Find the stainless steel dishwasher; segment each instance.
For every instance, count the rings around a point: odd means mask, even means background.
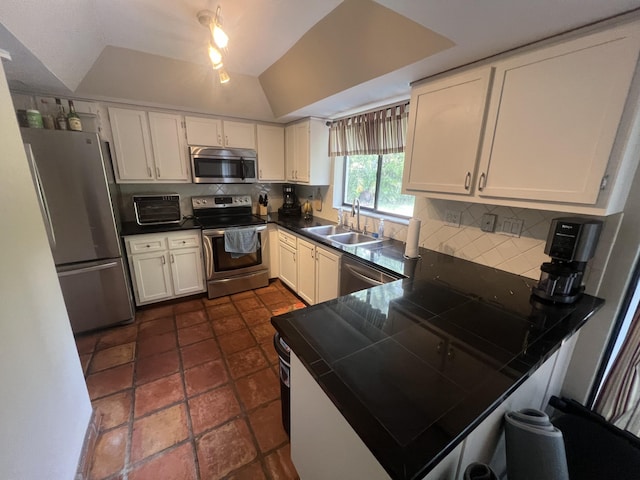
[[[405,277],[399,274],[395,276],[379,270],[371,266],[352,258],[347,255],[343,255],[342,260],[340,282],[340,295],[346,295],[358,291],[398,280]]]

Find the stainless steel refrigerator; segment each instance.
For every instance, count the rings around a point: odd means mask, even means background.
[[[112,179],[108,154],[97,134],[91,133],[23,128],[21,132],[33,178],[67,310],[73,331],[78,333],[128,321],[134,316],[131,293],[125,268],[109,190]]]

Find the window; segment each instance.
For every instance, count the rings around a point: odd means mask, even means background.
[[[401,188],[404,163],[404,152],[379,155],[353,155],[345,156],[343,180],[343,204],[351,206],[355,198],[359,199],[361,208],[385,214],[407,217],[412,216],[415,196],[401,194]]]

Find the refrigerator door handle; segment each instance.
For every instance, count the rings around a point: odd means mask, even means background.
[[[51,248],[54,249],[56,245],[56,240],[51,215],[39,172],[32,149],[30,144],[26,143],[24,145],[27,158],[29,162],[32,171],[40,208],[45,221],[45,227]]]
[[[72,270],[68,270],[57,273],[59,277],[63,277],[92,272],[107,269],[112,268],[118,265],[118,262],[112,262],[104,264],[89,267]]]

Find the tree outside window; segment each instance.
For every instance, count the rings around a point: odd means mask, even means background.
[[[380,213],[406,217],[411,217],[413,210],[415,197],[411,195],[405,195],[401,193],[401,188],[404,164],[404,153],[394,153],[381,155],[351,155],[345,157],[345,164],[343,192],[344,191],[343,204],[351,206],[355,198],[359,199],[361,208],[368,209]]]

